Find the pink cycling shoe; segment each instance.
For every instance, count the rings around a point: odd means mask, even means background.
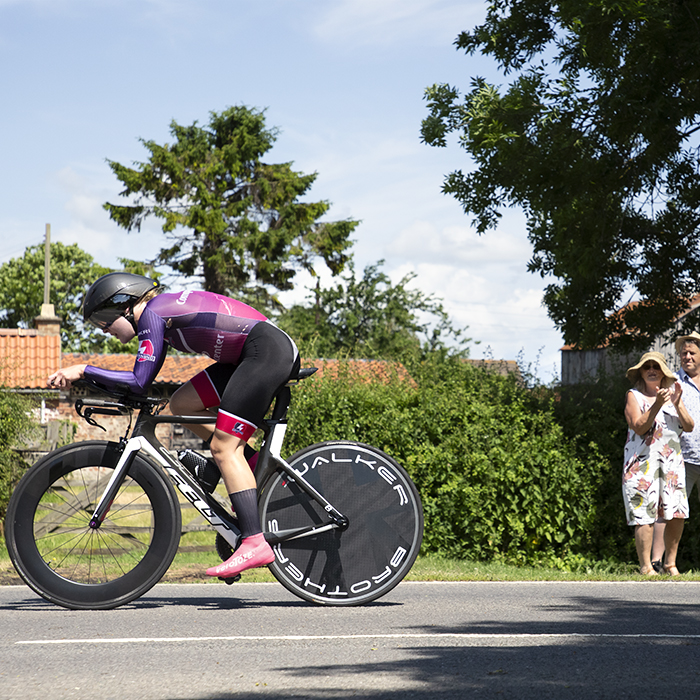
[[[229,578],[235,576],[245,570],[267,565],[273,562],[275,558],[274,552],[265,539],[263,532],[244,539],[240,546],[230,558],[220,565],[207,569],[206,574],[213,577]]]

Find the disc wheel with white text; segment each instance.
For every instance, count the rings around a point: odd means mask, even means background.
[[[271,572],[289,591],[306,600],[329,605],[360,605],[376,599],[393,589],[408,573],[419,552],[423,531],[423,515],[419,494],[405,470],[390,457],[378,449],[356,442],[328,442],[311,446],[296,453],[288,463],[349,520],[346,529],[331,528],[317,534],[282,541],[274,545],[276,559],[270,566]],[[332,522],[324,509],[284,473],[275,473],[262,488],[259,499],[261,519],[265,532],[276,532],[313,525],[321,527]]]
[[[6,521],[6,544],[15,568],[26,583],[46,600],[71,609],[110,609],[134,600],[156,584],[168,569],[177,551],[181,530],[181,516],[177,497],[170,481],[161,469],[137,455],[104,520],[98,528],[89,527],[92,514],[113,473],[119,457],[118,445],[102,441],[91,441],[66,446],[39,460],[21,479],[10,500]]]

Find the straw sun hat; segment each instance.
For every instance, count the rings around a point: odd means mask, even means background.
[[[638,363],[627,370],[626,376],[634,386],[640,380],[641,374],[641,367],[648,361],[653,361],[657,363],[665,377],[675,381],[676,377],[667,366],[664,356],[658,352],[646,352],[641,358]]]

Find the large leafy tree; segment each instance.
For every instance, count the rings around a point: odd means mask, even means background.
[[[63,350],[67,352],[131,352],[136,345],[125,346],[100,331],[83,324],[81,311],[83,297],[89,285],[96,279],[111,270],[99,264],[76,244],[66,245],[56,241],[50,245],[50,266],[51,276],[49,302],[53,304],[56,315],[61,319],[61,340]],[[45,252],[44,244],[27,247],[23,255],[0,265],[0,328],[32,328],[36,317],[40,314],[44,296],[44,274]],[[141,263],[122,259],[125,269],[140,274],[154,274]]]
[[[140,140],[149,153],[149,159],[130,168],[113,161],[108,162],[116,176],[125,186],[122,195],[131,199],[129,204],[104,204],[113,220],[129,231],[139,230],[148,217],[162,219],[162,228],[171,244],[160,251],[156,261],[187,277],[201,276],[205,290],[250,300],[266,308],[273,302],[274,290],[291,290],[293,277],[300,268],[314,273],[314,262],[321,258],[335,275],[341,271],[348,258],[346,252],[351,244],[349,237],[358,222],[347,220],[332,222],[319,221],[329,209],[329,202],[300,202],[313,184],[317,174],[304,174],[294,171],[291,163],[267,164],[261,158],[272,148],[278,132],[265,126],[264,112],[237,105],[221,113],[211,112],[208,125],[181,126],[174,121],[169,125],[174,143],[161,145],[153,141]]]
[[[511,82],[503,89],[474,76],[470,90],[462,96],[456,87],[438,83],[426,91],[430,114],[422,124],[422,139],[435,146],[446,146],[449,133],[455,132],[476,166],[466,171],[458,170],[445,177],[444,191],[457,197],[481,234],[496,225],[503,205],[523,208],[533,252],[528,269],[554,280],[546,288],[544,302],[566,341],[585,349],[608,341],[621,349],[646,346],[654,336],[669,330],[673,320],[698,290],[700,274],[700,179],[696,133],[700,125],[700,63],[697,59],[700,24],[699,0],[492,0],[484,24],[459,35],[455,44],[468,54],[481,53],[492,57]]]
[[[278,322],[299,344],[304,354],[319,357],[350,357],[370,359],[403,359],[425,350],[444,349],[449,341],[454,353],[460,349],[467,354],[461,345],[469,340],[461,338],[462,331],[454,327],[440,301],[409,285],[416,275],[408,274],[395,285],[386,273],[380,271],[383,261],[366,267],[361,277],[357,277],[352,262],[340,283],[325,289],[318,284],[309,297],[310,303],[294,305],[280,315]]]

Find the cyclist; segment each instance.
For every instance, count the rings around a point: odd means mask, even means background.
[[[164,293],[158,282],[142,276],[124,272],[112,272],[101,277],[90,286],[83,301],[83,318],[88,322],[125,343],[138,336],[139,346],[133,371],[115,371],[84,364],[61,368],[48,377],[48,386],[55,388],[69,388],[72,382],[85,377],[113,387],[124,387],[136,393],[144,393],[158,374],[170,346],[181,351],[208,355],[214,362],[178,389],[169,400],[173,413],[206,416],[218,407],[215,428],[205,425],[186,426],[202,439],[209,441],[212,456],[221,473],[241,530],[242,542],[232,557],[220,565],[207,569],[207,575],[228,578],[248,569],[272,563],[275,555],[263,536],[257,508],[256,482],[243,453],[247,441],[261,422],[275,394],[299,368],[298,350],[290,337],[252,307],[231,298],[205,291],[184,291],[180,293]]]

